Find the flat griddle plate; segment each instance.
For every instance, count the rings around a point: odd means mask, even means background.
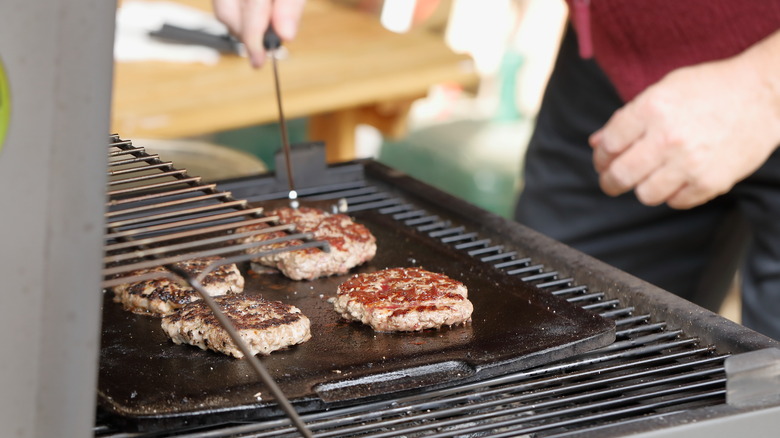
[[[247,275],[246,293],[263,295],[266,299],[279,300],[299,307],[312,321],[312,340],[261,358],[287,397],[302,411],[321,409],[326,405],[352,403],[359,399],[396,396],[398,391],[470,381],[541,365],[612,343],[615,336],[614,323],[538,289],[379,213],[369,211],[353,214],[357,221],[367,226],[378,239],[378,253],[373,260],[353,272],[371,272],[392,267],[419,267],[447,275],[466,284],[474,306],[473,321],[466,325],[412,333],[378,333],[358,323],[344,322],[328,301],[347,276],[337,276],[313,281],[293,282],[276,273]],[[98,394],[100,406],[128,427],[145,430],[193,424],[207,424],[279,415],[270,394],[246,362],[191,346],[174,344],[163,334],[159,319],[127,312],[111,300],[111,291],[105,296]]]

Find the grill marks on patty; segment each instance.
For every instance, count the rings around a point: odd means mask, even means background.
[[[418,331],[469,322],[474,307],[467,297],[467,289],[465,285],[442,274],[430,272],[420,268],[393,268],[367,274],[357,274],[339,286],[333,308],[346,319],[361,322],[370,326],[377,331]]]
[[[158,316],[168,315],[184,305],[194,301],[200,300],[200,295],[192,288],[166,278],[159,278],[149,280],[120,285],[113,288],[114,294],[114,301],[122,304],[125,309],[137,313]],[[216,296],[243,291],[244,279],[235,264],[229,264],[218,267],[205,276],[202,282],[206,291],[209,295]],[[220,259],[217,257],[208,257],[177,263],[176,266],[182,269],[192,276],[196,276],[203,272],[209,264]],[[136,275],[157,272],[168,272],[163,266],[135,271],[130,275]]]
[[[268,301],[258,296],[242,294],[236,295],[231,294],[215,298],[222,311],[232,320],[240,336],[245,342],[253,355],[260,353],[266,355],[274,351],[309,340],[311,336],[309,319],[296,307],[277,301]],[[240,349],[235,345],[226,330],[222,327],[205,302],[200,301],[186,304],[177,312],[163,318],[161,325],[166,334],[177,344],[190,344],[205,350],[209,349],[239,358],[244,356]]]
[[[292,224],[300,233],[312,233],[315,240],[328,241],[331,250],[327,253],[318,248],[308,248],[287,251],[260,257],[254,260],[256,263],[276,268],[286,276],[294,280],[312,280],[317,278],[346,273],[352,268],[372,259],[376,253],[376,239],[365,226],[354,222],[349,216],[342,214],[330,214],[322,210],[307,207],[293,208],[285,207],[266,212],[270,216],[278,216],[280,224]],[[290,240],[284,242],[254,248],[249,251],[256,252],[266,251],[270,249],[283,248],[301,244],[301,240]],[[273,232],[249,237],[244,242],[266,241],[287,236],[285,232]],[[239,228],[237,232],[268,228],[265,223]]]

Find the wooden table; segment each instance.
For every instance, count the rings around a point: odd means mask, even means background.
[[[406,116],[412,101],[425,96],[431,85],[452,81],[467,87],[475,85],[478,79],[469,56],[452,53],[440,36],[420,31],[403,34],[395,34],[383,28],[377,18],[321,0],[308,0],[297,38],[288,44],[289,56],[279,63],[284,110],[288,119],[309,117],[309,139],[326,141],[327,161],[335,162],[355,159],[354,144],[355,127],[361,122],[378,127],[385,136],[396,137],[404,133]],[[254,71],[243,57],[225,55],[216,66],[159,62],[130,62],[115,64],[112,129],[126,138],[173,138],[199,135],[278,121],[271,65]],[[189,0],[187,4],[210,10],[210,0]]]

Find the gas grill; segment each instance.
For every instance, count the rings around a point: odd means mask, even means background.
[[[776,385],[777,343],[521,226],[488,213],[370,160],[326,167],[312,159],[313,168],[300,170],[300,195],[311,201],[347,198],[350,215],[373,218],[464,263],[470,258],[498,281],[517,282],[540,303],[552,298],[598,321],[610,321],[614,342],[604,342],[604,336],[536,363],[526,360],[504,369],[463,367],[411,368],[418,374],[399,373],[397,379],[374,380],[369,372],[350,380],[334,372],[333,378],[318,385],[317,403],[295,403],[306,426],[318,436],[657,436],[774,436],[780,422]],[[189,417],[186,422],[150,416],[145,432],[101,401],[95,418],[99,344],[119,333],[100,330],[100,287],[105,225],[117,217],[104,219],[106,167],[104,148],[109,123],[115,3],[90,0],[36,2],[9,0],[0,15],[0,180],[3,190],[0,276],[4,283],[0,320],[4,327],[0,427],[4,436],[83,436],[91,433],[100,437],[165,436],[296,436],[291,420],[271,400],[221,418],[219,408]],[[195,189],[203,203],[237,201],[219,212],[235,214],[210,225],[230,230],[235,221],[267,220],[253,212],[254,205],[287,196],[282,174],[206,184]],[[739,381],[752,379],[776,397],[736,397]],[[747,358],[756,367],[743,375],[732,372],[734,360]],[[118,260],[121,275],[135,261]],[[107,300],[102,310],[116,310],[118,305]],[[182,368],[171,368],[170,375],[181,374]],[[149,209],[135,211],[148,219]],[[416,385],[396,387],[409,380]]]
[[[728,377],[724,365],[729,357],[778,347],[778,343],[687,302],[524,227],[484,211],[372,160],[325,166],[322,146],[312,144],[295,148],[294,168],[305,168],[298,192],[304,201],[328,205],[345,198],[349,214],[371,225],[382,224],[410,235],[413,250],[419,242],[444,248],[445,264],[467,258],[467,266],[484,265],[497,284],[503,281],[523,283],[547,304],[563,301],[577,309],[578,317],[593,315],[585,325],[593,333],[570,339],[551,333],[550,341],[570,345],[566,348],[542,348],[524,356],[520,342],[515,345],[517,355],[493,357],[497,364],[480,363],[474,368],[452,365],[459,356],[434,355],[419,363],[412,361],[398,369],[388,368],[375,357],[361,357],[357,361],[371,360],[370,369],[356,368],[353,362],[341,363],[346,371],[325,380],[322,374],[304,372],[304,383],[315,391],[288,394],[305,425],[315,436],[426,437],[465,436],[620,436],[642,432],[666,437],[689,433],[691,428],[709,433],[749,424],[768,431],[777,426],[777,402],[735,406],[727,401]],[[132,403],[113,400],[117,405],[99,403],[96,437],[153,436],[231,437],[297,436],[297,430],[273,402],[239,403],[238,410],[217,404],[193,413],[174,411],[143,417]],[[270,205],[287,195],[284,167],[277,164],[278,174],[219,182],[206,188],[230,195],[224,208],[237,210],[236,216],[252,216],[257,206]],[[116,342],[106,331],[131,330],[136,320],[111,326],[120,310],[107,300],[104,304],[104,344],[100,367],[102,379]],[[192,178],[153,157],[146,157],[147,166],[172,174],[180,183],[189,184]],[[136,395],[141,401],[164,411],[171,402]],[[124,355],[126,370],[142,367],[146,359],[135,360]],[[105,400],[106,390],[117,390],[101,380],[99,392]],[[263,359],[269,368],[278,367],[273,355]],[[280,387],[297,388],[281,374]],[[208,218],[199,208],[186,213]],[[274,280],[277,288],[295,282]],[[304,291],[293,287],[287,297]],[[419,262],[432,263],[421,253]],[[384,248],[380,228],[379,252]]]

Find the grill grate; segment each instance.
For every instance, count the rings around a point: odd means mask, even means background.
[[[559,363],[456,387],[434,390],[386,401],[332,409],[302,416],[310,430],[318,437],[415,437],[486,436],[497,437],[530,434],[534,436],[564,436],[605,424],[612,424],[668,415],[698,407],[722,404],[725,400],[725,375],[723,364],[726,355],[716,353],[714,347],[702,346],[696,337],[686,337],[681,330],[669,330],[663,321],[654,321],[650,314],[636,314],[635,308],[622,306],[619,299],[609,299],[606,294],[575,283],[574,278],[558,278],[559,274],[532,260],[480,236],[476,233],[367,185],[356,185],[329,192],[327,187],[322,188],[322,196],[347,198],[350,211],[375,209],[429,236],[451,245],[510,275],[515,275],[535,286],[615,321],[617,328],[617,341],[609,346]],[[226,425],[177,434],[192,437],[250,436],[254,437],[297,436],[286,417],[258,423]]]
[[[658,420],[674,425],[674,419],[698,409],[708,409],[725,404],[726,380],[723,361],[730,355],[665,321],[657,320],[650,309],[638,309],[610,290],[596,290],[535,261],[537,256],[510,248],[506,241],[494,242],[443,214],[429,212],[411,203],[409,194],[392,186],[372,185],[362,179],[299,190],[300,195],[319,200],[347,198],[350,212],[373,210],[389,216],[420,233],[448,244],[470,256],[489,264],[506,275],[516,276],[540,289],[614,321],[617,327],[616,340],[613,344],[579,356],[532,369],[456,386],[428,390],[383,401],[366,402],[360,405],[338,406],[300,416],[316,437],[500,437],[531,436],[538,437],[601,436],[606,429]],[[257,437],[298,436],[288,418],[277,418],[254,423],[224,424],[187,430],[170,431],[170,435],[189,437]],[[96,429],[96,436],[127,436],[101,424]],[[245,198],[251,202],[271,199],[268,193],[253,193],[249,187]],[[223,183],[239,189],[248,185],[240,181]]]
[[[161,160],[158,155],[147,153],[143,147],[135,147],[130,140],[123,140],[114,134],[109,144],[107,222],[107,231],[105,235],[104,280],[103,286],[108,287],[149,278],[149,275],[138,275],[139,270],[205,257],[220,256],[220,260],[212,263],[212,267],[247,260],[254,257],[308,247],[327,248],[326,242],[313,241],[310,233],[296,233],[292,225],[277,225],[278,216],[263,216],[263,207],[251,207],[246,200],[234,198],[231,192],[218,190],[215,184],[203,184],[200,177],[190,177],[185,170],[174,168],[172,162]],[[286,230],[287,236],[276,239],[242,244],[243,239],[256,235],[273,233]],[[291,243],[302,239],[302,244],[273,249],[262,248],[279,243]],[[238,228],[265,223],[268,227],[249,231],[237,232]],[[254,255],[247,254],[247,249],[258,249]]]

